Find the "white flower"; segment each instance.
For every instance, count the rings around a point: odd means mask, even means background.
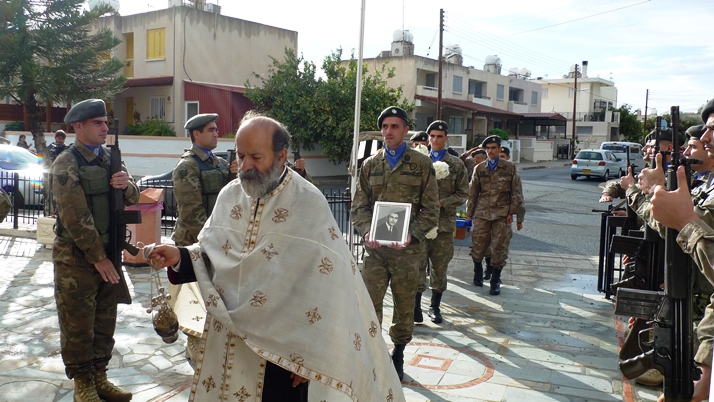
[[[439,180],[447,177],[450,173],[448,164],[442,161],[432,163],[435,170],[437,180]]]
[[[421,153],[428,156],[429,155],[429,151],[427,147],[422,144],[418,144],[414,149]]]
[[[433,228],[428,232],[425,234],[426,239],[433,239],[437,237],[438,226]]]

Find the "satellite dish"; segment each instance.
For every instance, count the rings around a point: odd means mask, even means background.
[[[520,75],[522,75],[524,77],[530,77],[531,75],[531,71],[526,68],[524,68],[520,70]]]
[[[413,42],[413,34],[408,30],[404,30],[404,40],[407,42]]]
[[[404,40],[404,31],[400,30],[402,29],[398,29],[394,31],[393,36],[393,41],[400,41]]]
[[[497,64],[498,57],[493,55],[488,55],[487,57],[486,55],[485,62],[487,64]]]

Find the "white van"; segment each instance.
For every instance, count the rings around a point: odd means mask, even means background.
[[[611,151],[620,159],[623,167],[623,171],[626,171],[627,161],[627,153],[629,149],[630,163],[635,165],[635,172],[638,172],[645,168],[645,164],[642,151],[643,146],[640,143],[616,141],[618,142],[603,142],[600,147],[600,149]]]

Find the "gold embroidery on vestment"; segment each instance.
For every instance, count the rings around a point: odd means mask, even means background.
[[[375,337],[377,333],[378,328],[377,324],[373,321],[372,320],[370,326],[369,330],[369,334],[373,337]]]
[[[310,310],[305,313],[308,318],[309,324],[313,324],[322,319],[322,318],[318,311],[317,307],[311,310]]]
[[[270,245],[265,248],[261,250],[262,252],[268,260],[270,260],[276,255],[278,255],[278,253],[275,249],[273,244],[271,243]]]
[[[224,249],[225,255],[228,255],[229,251],[232,247],[230,245],[228,240],[226,240],[226,241],[222,247]]]
[[[290,355],[290,357],[292,362],[298,364],[298,365],[302,365],[304,363],[304,359],[301,355],[297,353],[294,353]]]
[[[321,259],[322,264],[318,266],[320,272],[323,274],[329,275],[333,270],[333,265],[331,261],[326,257],[325,257]]]
[[[234,205],[231,211],[230,217],[234,219],[240,219],[242,218],[243,208],[239,205]]]
[[[275,215],[272,219],[274,223],[281,223],[286,221],[289,216],[289,212],[287,209],[283,208],[278,208],[274,211]]]
[[[265,293],[259,290],[253,293],[253,297],[250,301],[251,306],[256,307],[261,307],[267,302],[267,298]]]
[[[206,388],[206,392],[209,392],[211,388],[215,388],[217,386],[216,385],[211,375],[208,378],[203,380],[202,383],[202,385]]]
[[[329,227],[329,231],[331,239],[334,240],[338,238],[339,238],[339,236],[336,232],[336,230],[334,226],[330,228]]]
[[[238,398],[238,401],[243,402],[249,397],[252,395],[246,391],[248,390],[243,386],[244,387],[241,387],[240,391],[233,394]]]
[[[361,350],[361,336],[357,333],[355,333],[355,339],[353,343],[354,343],[355,347],[356,350],[359,351]]]

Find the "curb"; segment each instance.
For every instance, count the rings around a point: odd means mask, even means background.
[[[529,166],[521,168],[521,170],[528,170],[541,169],[545,169],[546,167],[547,166],[539,165],[537,166]]]

